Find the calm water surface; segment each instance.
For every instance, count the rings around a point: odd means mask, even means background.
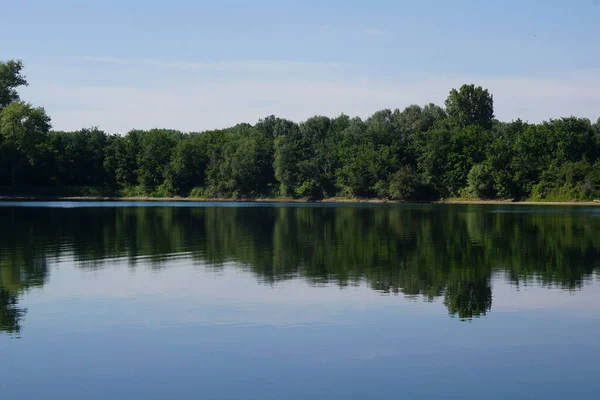
[[[99,203],[0,203],[0,393],[3,399],[337,399],[361,398],[446,399],[600,399],[600,208],[535,206],[222,204],[198,203]]]

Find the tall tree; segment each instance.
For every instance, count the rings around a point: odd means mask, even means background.
[[[340,166],[337,170],[337,183],[343,195],[358,196],[368,196],[372,195],[372,189],[375,183],[375,178],[377,173],[376,166],[378,154],[373,141],[369,140],[366,134],[366,124],[359,118],[353,118],[350,122],[349,126],[343,131],[341,140],[338,147],[338,155],[340,162]]]
[[[206,149],[197,133],[187,136],[178,142],[173,151],[173,157],[167,169],[165,181],[170,192],[176,194],[184,196],[189,194],[194,187],[200,187],[205,185],[205,172],[207,161]]]
[[[559,164],[571,161],[578,161],[585,157],[589,159],[594,156],[594,129],[589,119],[570,117],[549,121],[550,135],[549,140],[550,144],[550,148],[554,150],[554,155],[553,162]]]
[[[50,119],[46,114],[44,109],[40,107],[36,108],[29,104],[21,101],[13,101],[0,111],[0,155],[2,162],[10,172],[10,184],[14,185],[22,183],[30,183],[25,181],[27,169],[37,166],[40,156],[41,146],[51,126]]]
[[[19,87],[28,85],[25,77],[20,73],[23,68],[23,63],[19,60],[11,60],[4,62],[0,62],[0,109],[8,106],[11,102],[20,100],[16,89]]]
[[[447,113],[452,123],[462,128],[471,125],[479,126],[485,129],[491,128],[494,116],[493,101],[493,97],[488,91],[480,86],[475,87],[475,84],[464,84],[458,91],[453,88],[445,102]]]
[[[129,132],[126,136],[113,135],[109,137],[105,150],[104,159],[104,166],[109,184],[118,186],[122,188],[136,185],[138,180],[137,155],[139,151],[139,143],[140,131],[133,131]]]
[[[169,130],[154,129],[140,134],[140,149],[137,157],[138,173],[138,179],[140,184],[144,187],[146,191],[151,192],[164,182],[166,170],[171,160],[172,151],[176,143],[176,140],[180,138],[181,133],[177,131]]]
[[[61,132],[53,131],[49,136],[49,142],[53,150],[53,171],[55,175],[57,185],[99,186],[103,185],[106,181],[104,161],[105,159],[105,150],[107,146],[107,137],[104,132],[96,128],[91,128],[73,132]]]

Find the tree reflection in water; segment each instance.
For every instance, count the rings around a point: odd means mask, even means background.
[[[109,259],[124,258],[134,268],[141,257],[150,262],[153,268],[168,268],[170,258],[175,254],[185,252],[198,261],[219,269],[232,260],[240,268],[249,269],[263,281],[269,283],[301,277],[314,284],[334,283],[342,287],[364,283],[376,291],[422,297],[426,300],[442,299],[450,314],[465,319],[485,315],[492,307],[492,274],[502,272],[514,285],[531,284],[576,290],[590,279],[600,260],[600,218],[591,218],[589,210],[573,208],[521,208],[501,206],[351,206],[313,206],[189,207],[100,207],[65,208],[0,207],[0,290],[0,331],[19,333],[24,311],[18,305],[18,298],[29,289],[43,286],[49,274],[48,263],[71,256],[81,268],[103,268]]]

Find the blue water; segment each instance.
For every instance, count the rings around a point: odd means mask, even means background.
[[[123,202],[0,203],[0,285],[4,298],[0,312],[0,392],[5,399],[347,399],[351,398],[460,399],[597,399],[599,391],[600,328],[600,223],[593,208],[485,206],[314,204]]]

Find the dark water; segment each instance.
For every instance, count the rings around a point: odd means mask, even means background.
[[[143,203],[0,203],[0,397],[6,399],[335,399],[361,398],[446,399],[600,399],[600,208],[501,206],[406,206]]]

